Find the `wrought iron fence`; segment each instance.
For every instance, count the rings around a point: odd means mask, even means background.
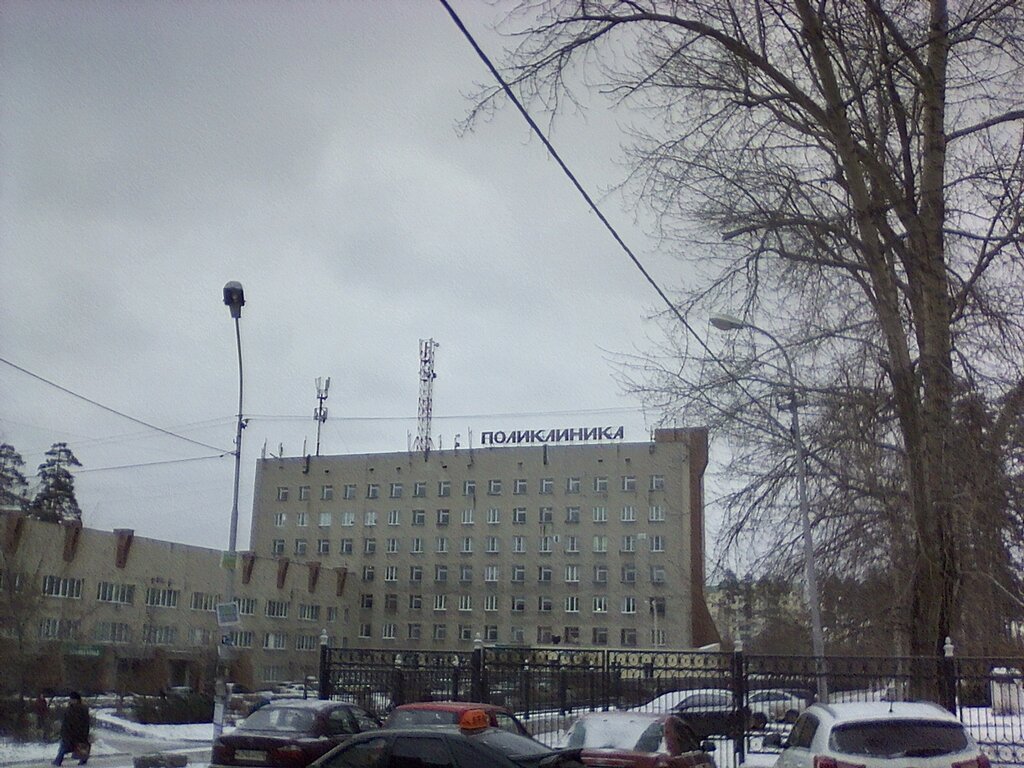
[[[725,652],[505,647],[479,646],[473,651],[377,650],[321,648],[320,697],[348,698],[382,714],[406,702],[438,700],[479,701],[502,705],[515,712],[537,738],[554,745],[577,714],[585,712],[634,709],[676,712],[689,721],[701,737],[716,743],[716,762],[724,768],[748,762],[765,763],[773,752],[763,744],[765,735],[778,732],[784,739],[800,711],[824,694],[829,702],[935,700],[958,715],[997,765],[1024,765],[1024,658],[954,658],[950,650],[940,658],[832,657],[824,659]]]

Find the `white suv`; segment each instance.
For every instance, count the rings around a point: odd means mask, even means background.
[[[959,720],[948,711],[932,703],[885,702],[814,704],[800,714],[787,740],[782,742],[777,735],[766,737],[765,746],[782,746],[775,768],[990,768],[989,760]]]

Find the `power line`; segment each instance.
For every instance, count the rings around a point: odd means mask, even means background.
[[[217,447],[175,433],[144,421],[124,413],[84,396],[28,370],[0,356],[0,362],[20,372],[74,397],[101,409],[158,432],[199,446],[227,454],[233,452]]]
[[[141,468],[157,466],[177,464],[200,461],[206,461],[212,459],[223,459],[227,454],[221,453],[215,455],[189,458],[120,465],[114,466],[90,468],[80,468],[75,471],[76,475],[88,473],[115,470]]]
[[[513,418],[536,417],[604,415],[616,413],[644,412],[645,408],[636,406],[591,409],[574,409],[564,410],[488,413],[445,415],[435,415],[433,419],[442,420],[497,418]],[[401,422],[416,421],[416,416],[329,416],[327,420],[331,422]],[[250,414],[246,416],[251,422],[268,421],[306,421],[309,417],[296,414]]]

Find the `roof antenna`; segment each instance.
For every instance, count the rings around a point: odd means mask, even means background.
[[[315,456],[320,456],[321,438],[321,427],[327,421],[328,410],[324,404],[328,397],[328,392],[330,384],[330,377],[327,377],[325,381],[318,376],[315,381],[317,393],[318,406],[314,409],[313,417],[317,424],[316,449]]]
[[[432,398],[433,381],[436,377],[434,370],[434,351],[439,345],[432,339],[420,339],[420,386],[418,404],[417,429],[417,436],[413,444],[414,450],[423,452],[425,459],[434,446],[431,436]]]

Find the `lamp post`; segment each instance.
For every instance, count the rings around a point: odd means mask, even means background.
[[[784,359],[789,380],[790,397],[787,408],[791,416],[791,431],[796,461],[796,474],[802,533],[806,599],[811,621],[812,647],[817,669],[817,689],[819,701],[826,702],[828,695],[827,681],[824,672],[824,644],[823,633],[807,487],[806,454],[800,431],[796,376],[791,356],[782,343],[770,332],[754,324],[727,315],[717,314],[710,318],[711,325],[719,330],[730,331],[746,328],[767,337],[779,351]]]
[[[234,600],[238,512],[242,434],[245,424],[243,417],[243,373],[240,334],[241,309],[245,302],[242,285],[236,281],[230,281],[223,287],[223,302],[228,306],[234,322],[238,365],[238,404],[234,456],[234,478],[228,549],[222,561],[227,570],[225,604],[233,607]],[[214,716],[214,742],[219,738],[223,730],[223,721],[228,702],[227,678],[228,664],[232,656],[232,649],[225,639],[230,636],[224,635],[218,647],[218,676],[215,684],[216,702]]]

